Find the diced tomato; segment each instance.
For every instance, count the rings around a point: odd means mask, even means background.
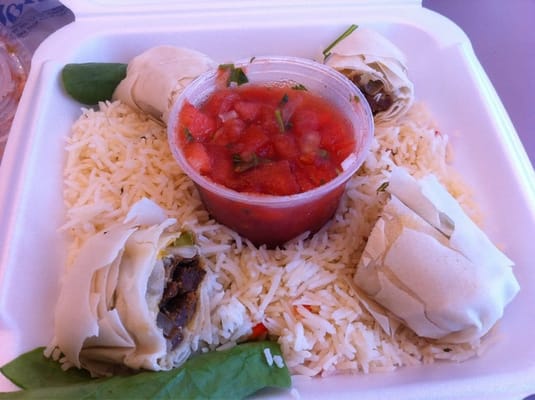
[[[313,183],[307,171],[303,170],[302,168],[296,167],[294,170],[294,175],[297,182],[300,188],[300,191],[303,192],[313,189],[318,186]]]
[[[276,114],[275,112],[277,108],[276,106],[263,105],[260,109],[256,123],[261,126],[262,126],[265,131],[271,134],[277,134],[281,132],[279,124],[277,120]]]
[[[234,188],[235,184],[235,175],[233,162],[231,154],[222,146],[214,144],[208,144],[205,146],[211,165],[211,178],[215,181],[229,187]]]
[[[184,155],[191,166],[201,174],[208,174],[211,169],[211,162],[205,147],[202,143],[196,142],[191,142],[193,143],[188,143],[183,146]]]
[[[260,158],[268,160],[272,160],[275,159],[275,155],[276,156],[274,147],[272,141],[267,141],[264,145],[259,148],[258,148],[256,153]]]
[[[236,142],[239,140],[246,126],[245,122],[238,118],[234,118],[224,122],[222,125],[215,133],[212,140],[212,143],[221,145],[225,146]]]
[[[299,186],[292,172],[289,161],[285,160],[271,162],[259,165],[255,168],[248,170],[242,174],[242,180],[246,183],[246,187],[245,191],[250,191],[260,193],[279,195],[289,195],[299,192]]]
[[[258,116],[260,112],[261,108],[261,103],[254,102],[248,101],[237,101],[234,105],[234,109],[242,119],[249,122],[255,120]]]
[[[316,154],[312,163],[305,165],[297,163],[296,170],[300,168],[307,173],[309,179],[315,187],[320,186],[335,178],[337,174],[336,171],[336,166],[332,164],[329,160],[324,159],[317,155]]]
[[[321,147],[327,150],[332,157],[334,162],[340,163],[353,151],[355,144],[353,136],[348,134],[349,128],[349,123],[345,121],[330,121],[324,128],[321,141]]]
[[[256,125],[250,125],[243,133],[240,138],[239,142],[232,145],[232,150],[240,155],[242,159],[248,159],[265,145],[271,141],[269,137],[260,126]]]
[[[223,114],[227,113],[232,110],[235,101],[239,100],[240,96],[232,90],[228,89],[224,89],[215,92],[209,97],[202,107],[205,112],[211,115],[215,115],[219,116]]]
[[[261,104],[266,104],[274,106],[278,103],[280,96],[274,96],[267,92],[276,92],[277,90],[273,88],[260,85],[249,85],[244,91],[244,87],[238,89],[240,93],[242,100],[247,101],[252,101],[256,102],[260,100]]]
[[[293,160],[299,157],[300,152],[294,135],[280,133],[273,136],[272,138],[276,154],[280,159],[284,159]]]
[[[217,126],[214,118],[201,111],[187,101],[181,110],[180,115],[181,125],[188,130],[193,139],[199,141],[205,141],[209,139],[215,131]]]
[[[320,126],[324,126],[325,124],[329,124],[332,120],[333,122],[332,114],[324,109],[320,110],[318,106],[316,104],[314,110],[316,114],[317,121],[319,125]]]
[[[231,73],[230,68],[225,68],[220,66],[217,71],[217,73],[215,83],[216,87],[220,90],[224,90],[227,86],[229,78]]]
[[[312,131],[317,131],[320,127],[318,122],[318,118],[315,112],[311,110],[307,109],[300,109],[295,111],[291,119],[292,128],[299,137],[302,133]]]

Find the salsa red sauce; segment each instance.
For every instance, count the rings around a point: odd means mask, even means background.
[[[341,170],[341,163],[355,148],[355,141],[351,126],[345,117],[327,101],[299,87],[248,85],[218,89],[198,108],[186,102],[180,112],[177,129],[178,141],[185,157],[192,167],[206,177],[235,191],[277,195],[289,195],[304,192],[319,186],[335,178]]]

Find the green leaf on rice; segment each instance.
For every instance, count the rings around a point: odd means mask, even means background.
[[[81,382],[85,382],[91,377],[87,371],[74,368],[64,371],[61,367],[59,363],[43,356],[43,348],[37,348],[20,356],[9,363],[0,368],[0,372],[10,379],[16,385],[24,389],[35,389],[47,386],[60,386]]]
[[[114,91],[117,86],[126,76],[127,64],[119,63],[86,63],[74,64],[66,64],[62,71],[62,79],[63,85],[66,91],[71,97],[80,102],[87,105],[94,105],[101,101],[111,100]]]
[[[281,355],[279,344],[273,342],[263,341],[242,344],[224,351],[215,351],[193,357],[180,367],[169,371],[155,372],[144,371],[133,375],[93,379],[81,371],[75,369],[62,372],[60,364],[44,357],[42,347],[22,355],[0,369],[2,373],[12,381],[26,390],[8,393],[0,393],[0,399],[41,399],[45,398],[64,399],[82,398],[87,399],[113,398],[118,399],[144,398],[157,399],[201,399],[228,398],[237,399],[244,398],[263,388],[269,387],[278,388],[288,388],[291,384],[290,374],[286,366],[280,368],[275,365],[268,365],[263,350],[269,348],[272,355]]]

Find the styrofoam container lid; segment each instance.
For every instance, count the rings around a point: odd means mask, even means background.
[[[66,238],[58,230],[66,217],[62,195],[65,140],[72,124],[79,117],[81,106],[66,96],[60,84],[60,71],[67,62],[127,62],[136,55],[155,45],[168,44],[193,48],[209,55],[219,63],[259,55],[285,55],[314,58],[321,54],[322,46],[353,23],[375,29],[392,40],[406,55],[417,98],[429,106],[442,130],[449,133],[455,157],[454,164],[472,189],[485,217],[485,232],[517,263],[514,270],[521,287],[520,293],[508,307],[499,327],[499,339],[482,356],[460,363],[439,363],[402,368],[392,373],[344,376],[307,380],[295,379],[294,384],[303,398],[392,398],[401,399],[492,398],[519,399],[535,391],[535,348],[532,344],[532,332],[535,327],[535,279],[532,241],[535,236],[535,174],[506,111],[475,55],[467,36],[449,20],[421,7],[420,1],[280,1],[266,2],[214,1],[152,2],[117,0],[111,6],[103,0],[82,2],[64,1],[76,14],[76,21],[51,35],[35,53],[30,74],[14,122],[0,172],[0,364],[4,364],[22,352],[47,344],[52,336],[53,316],[65,254]],[[11,387],[4,379],[0,384],[2,390]],[[277,392],[278,396],[290,398],[290,394]]]

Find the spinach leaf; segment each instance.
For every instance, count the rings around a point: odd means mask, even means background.
[[[87,371],[74,368],[64,371],[58,362],[43,356],[44,348],[38,348],[23,354],[4,366],[0,367],[0,372],[10,379],[16,385],[24,389],[34,389],[49,386],[58,386],[81,382],[86,382],[91,378]]]
[[[122,79],[126,77],[127,64],[117,63],[83,63],[79,64],[69,64],[65,65],[62,71],[62,79],[63,85],[67,93],[76,100],[84,104],[91,105],[96,104],[100,101],[110,100],[115,89]]]
[[[143,398],[160,399],[225,399],[229,398],[237,399],[246,397],[265,387],[289,388],[292,382],[286,366],[280,368],[274,364],[268,365],[263,350],[269,348],[273,356],[280,355],[280,348],[277,343],[264,341],[238,345],[228,350],[211,352],[193,357],[181,367],[170,371],[156,372],[141,372],[134,375],[94,379],[77,376],[66,376],[64,382],[59,378],[54,377],[37,388],[35,384],[26,382],[30,379],[35,379],[35,373],[31,372],[27,375],[26,365],[31,364],[35,371],[59,367],[51,365],[42,355],[39,360],[37,350],[22,356],[1,369],[8,378],[30,389],[17,392],[0,394],[0,399],[35,399],[40,398],[71,399],[75,398],[92,399],[108,398],[119,399]],[[38,363],[42,363],[42,368],[38,368]],[[42,382],[42,378],[37,378]]]

